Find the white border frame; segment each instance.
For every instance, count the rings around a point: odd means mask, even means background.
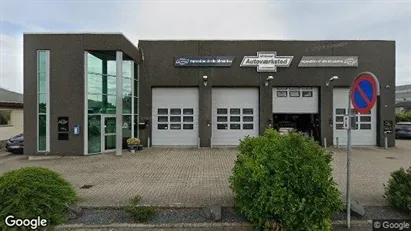
[[[132,92],[131,105],[132,103],[131,112],[131,125],[130,123],[131,129],[131,137],[135,137],[134,132],[134,125],[135,123],[134,118],[135,114],[134,107],[134,101],[135,101],[134,97],[135,97],[134,93],[134,89],[135,81],[136,81],[134,75],[134,71],[135,65],[134,61],[131,61],[132,66],[131,69],[131,88]]]
[[[86,51],[84,51],[84,116],[84,124],[83,133],[84,151],[83,149],[84,155],[89,155],[88,150],[88,52]]]
[[[36,111],[36,119],[37,123],[36,130],[36,138],[37,136],[36,143],[36,149],[37,153],[46,153],[50,152],[50,50],[37,50],[36,55],[36,96],[37,100]],[[40,52],[45,52],[46,54],[46,93],[45,91],[46,97],[46,150],[39,150],[39,95],[39,86],[38,88],[39,82],[39,56]]]

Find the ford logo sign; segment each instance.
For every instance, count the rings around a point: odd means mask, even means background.
[[[180,58],[176,60],[175,64],[178,65],[184,65],[188,64],[190,60],[185,58]]]

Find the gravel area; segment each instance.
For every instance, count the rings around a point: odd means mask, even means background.
[[[66,224],[100,225],[105,225],[117,223],[135,223],[129,215],[121,209],[84,209],[83,215],[70,221]],[[201,215],[201,209],[188,209],[180,208],[178,209],[157,209],[155,216],[151,220],[146,223],[149,224],[162,224],[185,223],[203,223],[210,222]],[[410,219],[411,216],[399,212],[389,207],[365,207],[366,215],[360,219],[352,217],[352,220],[361,220],[384,219]],[[219,222],[243,222],[247,220],[233,209],[235,208],[222,208],[222,220]],[[333,220],[346,220],[346,214],[344,213],[333,215]]]

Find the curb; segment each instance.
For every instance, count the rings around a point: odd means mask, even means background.
[[[227,222],[221,223],[215,222],[213,223],[186,223],[164,224],[158,224],[154,225],[146,224],[130,224],[118,223],[107,225],[80,225],[82,224],[74,225],[62,225],[55,227],[57,231],[58,230],[112,230],[116,229],[121,230],[143,230],[154,229],[152,230],[161,229],[174,229],[178,230],[185,229],[195,229],[218,230],[218,229],[225,230],[253,230],[253,227],[249,223],[243,222]],[[351,226],[358,226],[371,224],[373,222],[370,220],[365,220],[363,221],[351,221]],[[333,221],[331,225],[344,225],[347,223],[344,221]]]

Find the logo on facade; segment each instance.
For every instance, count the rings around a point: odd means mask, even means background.
[[[180,66],[184,66],[188,64],[190,61],[190,59],[182,58],[180,58],[176,60],[175,64]]]
[[[277,56],[277,52],[271,52],[266,51],[262,52],[257,52],[257,56],[244,56],[244,57],[240,65],[240,67],[257,67],[257,72],[275,72],[277,71],[277,67],[289,67],[294,57],[295,56]]]
[[[303,56],[298,66],[299,67],[358,67],[358,56]]]

